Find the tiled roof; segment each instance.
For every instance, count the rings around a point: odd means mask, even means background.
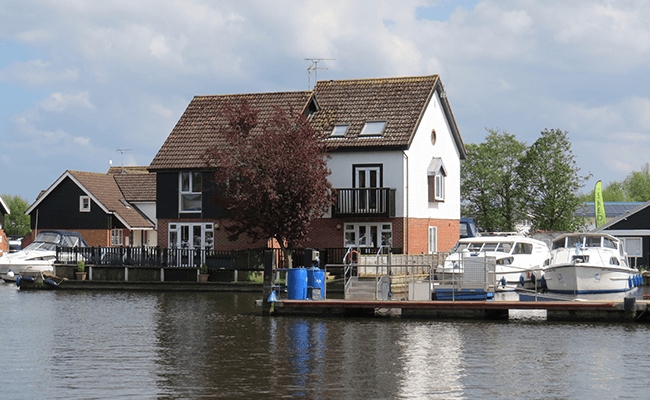
[[[175,170],[204,168],[202,157],[206,150],[214,146],[227,145],[220,133],[228,126],[221,107],[228,102],[237,102],[245,98],[253,108],[259,110],[259,117],[262,122],[270,116],[274,106],[286,108],[290,105],[296,110],[306,110],[313,93],[318,109],[310,118],[313,128],[330,133],[335,125],[346,124],[350,125],[344,138],[327,138],[328,150],[351,148],[383,147],[408,148],[420,122],[422,115],[435,91],[445,93],[438,75],[415,77],[322,81],[318,82],[313,92],[289,92],[210,96],[195,96],[150,165],[150,171],[170,169]],[[465,159],[465,150],[446,96],[441,96],[442,105],[461,157]],[[359,137],[364,125],[370,121],[385,121],[386,125],[381,135]]]
[[[99,202],[110,212],[117,214],[122,220],[132,228],[153,228],[154,224],[147,218],[140,214],[139,210],[128,204],[127,199],[123,196],[119,186],[115,178],[119,175],[112,175],[101,173],[96,173],[76,171],[67,171],[75,179]],[[129,177],[137,177],[140,175],[132,175]],[[153,195],[155,198],[155,190]]]
[[[122,192],[125,199],[130,202],[156,202],[156,173],[137,173],[135,174],[119,174],[113,175],[114,178]]]
[[[107,173],[110,174],[148,174],[148,166],[113,166],[109,168]]]
[[[269,118],[276,106],[286,110],[292,107],[295,111],[302,112],[313,94],[310,90],[302,92],[290,92],[246,94],[207,96],[197,96],[191,101],[186,110],[153,160],[148,169],[153,171],[164,169],[192,169],[203,168],[205,164],[202,158],[207,149],[217,146],[228,144],[220,134],[227,126],[227,121],[221,109],[229,102],[236,104],[246,99],[252,108],[258,110],[258,121],[263,121]]]
[[[311,120],[313,128],[331,132],[335,125],[349,124],[345,138],[338,139],[332,138],[327,140],[328,147],[365,147],[386,146],[407,147],[417,127],[422,113],[425,109],[439,80],[438,74],[430,76],[374,79],[319,81],[315,89],[317,101],[320,109]],[[387,121],[382,136],[358,137],[367,121]]]

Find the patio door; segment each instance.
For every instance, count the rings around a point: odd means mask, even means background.
[[[175,252],[178,266],[196,267],[200,266],[202,262],[205,262],[205,250],[212,250],[214,245],[214,231],[212,223],[169,223],[169,243],[170,251]]]
[[[381,187],[381,166],[355,166],[354,176],[355,182],[355,188],[360,189],[367,189],[365,190],[357,190],[355,198],[356,212],[361,213],[373,213],[377,212],[378,201],[377,190],[372,190]]]

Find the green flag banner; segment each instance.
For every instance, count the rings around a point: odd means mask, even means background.
[[[594,192],[595,194],[595,204],[596,228],[606,223],[606,217],[603,200],[602,191],[602,184],[600,180],[596,184]]]

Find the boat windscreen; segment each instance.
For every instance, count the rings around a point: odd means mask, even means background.
[[[590,237],[587,237],[587,247],[601,247],[601,237],[599,236],[592,237],[594,236]]]
[[[572,236],[567,238],[567,247],[578,247],[578,245],[582,245],[584,241],[584,237],[582,236]]]
[[[67,247],[78,247],[80,241],[78,237],[74,236],[63,236],[61,241],[60,246]]]
[[[603,237],[603,247],[615,249],[617,248],[616,244],[613,240],[606,237]]]

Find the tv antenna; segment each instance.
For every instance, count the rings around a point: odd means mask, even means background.
[[[321,61],[328,60],[334,60],[336,59],[328,58],[305,58],[305,60],[310,61],[311,61],[311,65],[309,66],[307,70],[308,80],[308,90],[311,90],[310,76],[313,74],[315,75],[315,83],[317,83],[317,71],[320,70],[326,70],[329,68],[322,68],[318,67],[318,63]]]
[[[118,148],[116,151],[121,154],[121,174],[125,174],[124,170],[123,157],[124,152],[133,150],[131,149],[122,149]]]

